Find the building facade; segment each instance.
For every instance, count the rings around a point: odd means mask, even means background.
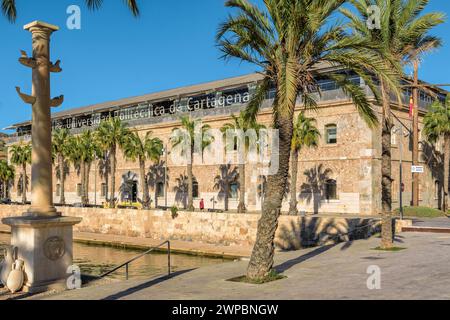
[[[312,214],[375,215],[381,213],[381,127],[369,128],[348,96],[332,81],[326,78],[327,68],[322,68],[319,73],[318,83],[321,91],[316,94],[318,109],[305,111],[308,116],[316,119],[316,124],[321,134],[320,142],[317,148],[302,150],[299,156],[297,193],[299,211]],[[172,206],[185,207],[187,200],[187,185],[186,166],[174,161],[170,139],[173,129],[180,126],[180,116],[188,114],[217,130],[230,121],[232,113],[236,115],[245,108],[257,83],[262,78],[258,73],[228,79],[94,105],[53,114],[53,128],[67,127],[74,135],[86,130],[94,130],[102,120],[111,116],[118,117],[134,130],[143,136],[149,131],[164,142],[166,152],[159,163],[146,163],[152,206]],[[235,210],[238,204],[239,184],[236,165],[228,162],[209,164],[202,163],[202,156],[196,154],[193,165],[194,183],[194,206],[198,209],[200,199],[204,199],[206,209]],[[413,127],[408,113],[409,93],[405,92],[401,107],[392,99],[395,124],[392,141],[393,207],[399,207],[400,181],[400,159],[402,160],[403,176],[403,205],[410,206],[412,183],[412,138],[408,131]],[[421,137],[420,158],[425,171],[420,180],[420,205],[439,208],[442,198],[442,176],[443,168],[440,162],[440,150],[431,146]],[[139,201],[142,197],[138,163],[125,160],[119,150],[116,177],[117,192],[114,196],[123,201]],[[246,163],[246,204],[249,211],[259,211],[264,195],[265,177],[258,173],[256,164]],[[92,164],[89,174],[89,200],[91,204],[102,205],[108,195],[108,181],[105,177],[102,158]],[[81,191],[80,176],[73,166],[69,166],[69,171],[65,183],[66,203],[81,203]],[[266,97],[258,116],[258,121],[268,127],[272,126],[272,106],[275,90]],[[17,133],[9,139],[9,144],[30,140],[30,121],[12,126]],[[425,113],[433,98],[421,92],[420,107],[420,128]],[[350,73],[346,73],[351,80],[363,87],[371,101],[375,102],[373,95],[362,79]],[[21,191],[18,174],[11,191],[12,201],[21,201]],[[59,202],[60,184],[56,172],[53,178],[55,203]],[[283,210],[287,211],[289,206],[289,192],[286,192]],[[299,97],[296,113],[303,112],[303,106]],[[381,108],[374,104],[373,108],[381,119]],[[213,153],[218,146],[211,146],[205,153]],[[436,92],[441,99],[446,92]]]

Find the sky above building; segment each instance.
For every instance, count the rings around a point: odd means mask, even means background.
[[[223,22],[231,11],[224,7],[224,0],[139,0],[141,14],[140,18],[134,18],[121,0],[105,0],[102,9],[94,12],[87,10],[83,0],[41,0],[36,1],[18,1],[18,18],[15,24],[9,23],[6,18],[0,16],[0,35],[3,40],[0,51],[0,129],[31,118],[31,107],[23,103],[15,92],[15,86],[20,86],[24,93],[31,93],[31,71],[18,63],[21,48],[31,54],[31,35],[21,27],[30,21],[39,20],[59,25],[62,29],[53,35],[51,56],[52,62],[61,59],[62,73],[52,75],[52,96],[65,95],[64,105],[53,112],[84,106],[101,102],[145,94],[157,91],[241,75],[257,71],[254,66],[233,61],[223,61],[215,42],[215,35],[218,25]],[[435,29],[435,34],[443,38],[444,47],[426,57],[421,67],[420,78],[432,83],[449,83],[450,37],[450,27],[448,22]],[[66,25],[69,15],[66,9],[71,5],[78,5],[81,9],[81,30],[69,30]],[[446,0],[431,0],[427,11],[441,10],[450,16],[450,2]]]

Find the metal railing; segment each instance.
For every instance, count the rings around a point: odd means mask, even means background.
[[[101,275],[100,274],[100,278],[103,278],[115,272],[124,267],[125,267],[126,280],[130,279],[129,278],[129,265],[133,262],[147,255],[157,249],[167,244],[168,264],[168,276],[172,275],[171,274],[171,254],[170,241],[165,241],[159,245],[151,248],[143,253],[135,257],[105,273]]]

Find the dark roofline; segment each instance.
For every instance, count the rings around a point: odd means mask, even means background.
[[[167,90],[158,91],[153,93],[115,100],[105,102],[67,110],[58,112],[52,114],[52,119],[58,119],[73,115],[90,114],[94,112],[105,112],[119,107],[121,108],[151,101],[155,103],[159,101],[170,99],[178,99],[184,96],[205,93],[211,91],[217,91],[221,89],[230,89],[247,84],[255,83],[263,79],[262,73],[252,73],[245,75],[191,85],[176,88]],[[340,66],[327,63],[320,63],[312,69],[320,70],[320,73],[325,73],[333,70],[344,69]],[[4,129],[15,129],[19,127],[26,126],[31,124],[31,120],[12,125]],[[448,91],[438,88],[434,88],[431,90],[439,91],[445,95]],[[420,83],[428,84],[428,83],[420,80]]]

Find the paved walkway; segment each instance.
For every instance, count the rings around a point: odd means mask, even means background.
[[[223,246],[214,244],[200,243],[186,241],[172,240],[171,243],[171,252],[178,253],[192,254],[215,257],[221,257],[233,259],[245,257],[250,257],[252,246]],[[157,246],[163,242],[163,240],[156,240],[145,238],[141,238],[100,234],[96,233],[74,232],[74,241],[87,244],[108,245],[133,249],[146,249]],[[10,227],[0,224],[0,232],[6,233],[10,232]],[[167,246],[163,246],[160,250],[166,250]]]
[[[142,281],[126,281],[72,291],[49,297],[45,299],[113,300],[122,299],[144,300],[165,299],[234,299],[239,300],[262,299],[432,299],[450,299],[450,235],[411,233],[399,234],[397,245],[408,249],[397,252],[382,252],[373,250],[379,243],[379,239],[375,238],[330,246],[290,252],[278,252],[276,256],[276,268],[288,278],[261,285],[254,285],[230,282],[225,280],[245,274],[247,261],[231,262],[178,273],[168,279],[164,277]],[[380,266],[381,272],[381,290],[371,290],[367,289],[367,268],[372,265]]]
[[[413,218],[413,226],[422,227],[443,228],[450,228],[450,218],[445,217],[442,217],[438,218]]]

